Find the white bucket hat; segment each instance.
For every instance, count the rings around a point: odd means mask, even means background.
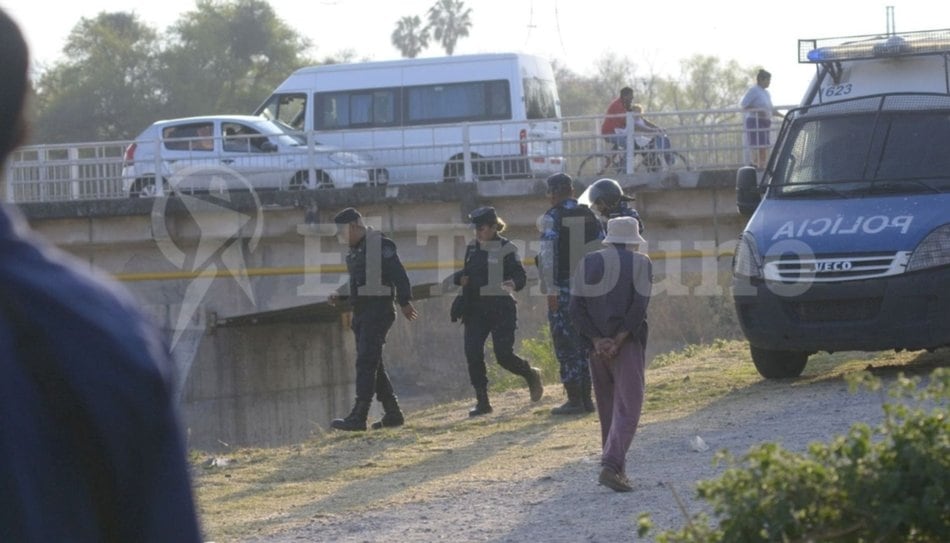
[[[640,235],[639,230],[640,223],[636,218],[630,217],[618,217],[609,220],[607,226],[607,235],[603,241],[604,244],[620,243],[627,244],[635,244],[646,243],[646,240]]]

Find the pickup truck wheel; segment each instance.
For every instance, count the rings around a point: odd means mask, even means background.
[[[775,379],[792,378],[800,376],[806,365],[808,357],[808,352],[772,350],[759,348],[750,345],[751,356],[754,364],[760,375],[767,379]]]

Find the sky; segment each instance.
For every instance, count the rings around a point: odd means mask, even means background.
[[[610,52],[637,65],[637,75],[679,75],[680,61],[698,53],[736,61],[743,67],[764,67],[773,74],[770,90],[775,106],[797,104],[815,70],[813,66],[798,63],[798,39],[852,36],[884,32],[887,27],[886,6],[893,6],[894,25],[898,32],[950,28],[950,3],[927,0],[791,0],[787,2],[735,0],[625,2],[621,0],[463,0],[471,10],[472,25],[469,36],[459,40],[455,54],[516,51],[537,54],[555,60],[580,74],[593,75],[597,61]],[[310,53],[315,59],[352,49],[359,59],[385,60],[399,58],[399,52],[391,45],[390,36],[399,18],[412,14],[423,18],[434,0],[269,0],[278,17],[315,44]],[[148,2],[121,0],[83,0],[75,3],[61,0],[0,0],[0,6],[17,21],[25,34],[36,66],[49,65],[62,58],[62,48],[69,33],[82,17],[93,18],[100,12],[135,12],[143,22],[161,32],[195,6],[195,0],[155,0]],[[445,52],[432,44],[421,56],[439,56]]]

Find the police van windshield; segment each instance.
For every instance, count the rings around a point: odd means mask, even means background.
[[[784,135],[782,151],[770,184],[776,197],[824,197],[835,198],[881,194],[901,194],[950,192],[950,109],[938,110],[909,107],[895,107],[893,102],[888,109],[882,109],[844,112],[840,107],[830,112],[817,107],[800,115]],[[905,100],[902,105],[914,104]]]

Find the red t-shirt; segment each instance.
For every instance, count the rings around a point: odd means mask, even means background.
[[[615,128],[626,129],[626,109],[621,98],[619,97],[609,104],[606,114],[607,116],[604,120],[601,130],[602,135],[611,135],[615,134]]]

